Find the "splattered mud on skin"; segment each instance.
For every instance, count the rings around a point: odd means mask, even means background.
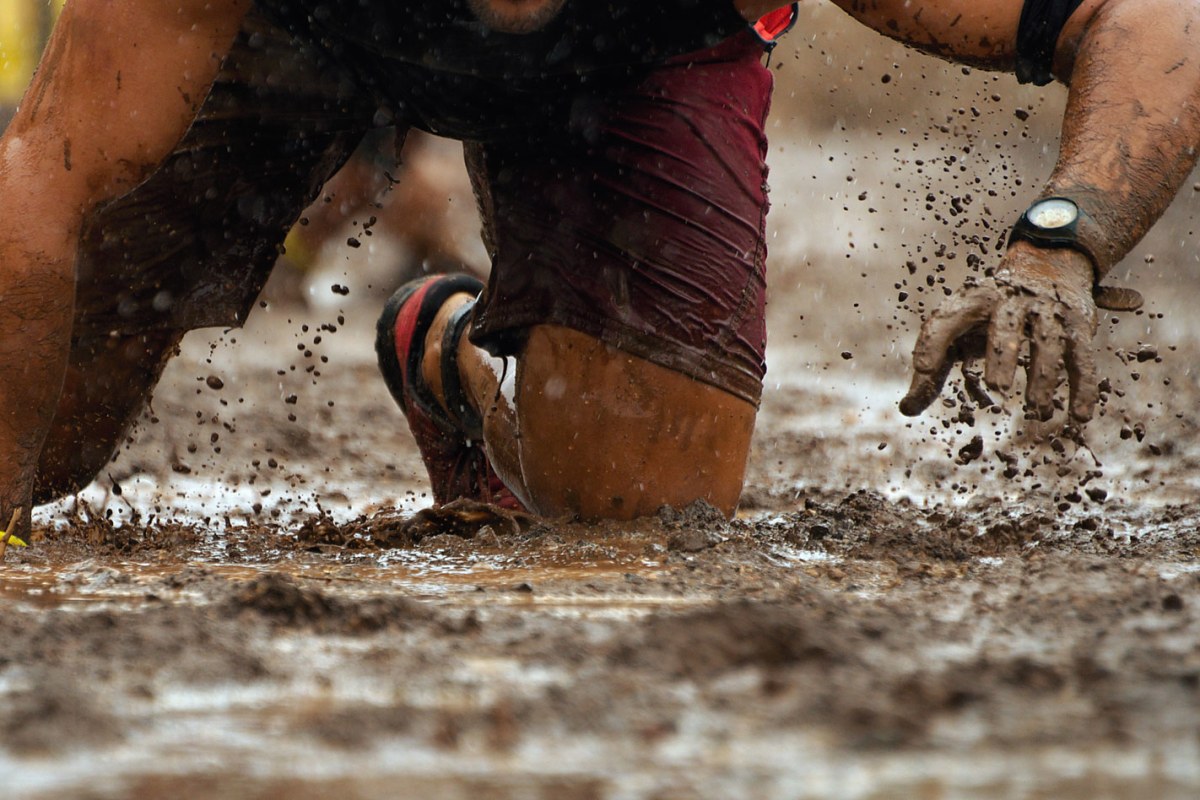
[[[1147,311],[1101,320],[1100,372],[1109,378],[1085,449],[1014,408],[982,409],[959,384],[917,421],[897,414],[918,321],[966,274],[991,268],[1001,233],[1049,171],[1060,98],[921,58],[876,40],[823,33],[835,16],[821,7],[774,56],[780,87],[774,120],[770,371],[740,518],[729,523],[698,507],[626,525],[590,525],[479,513],[411,516],[427,503],[419,459],[371,362],[372,305],[338,293],[328,311],[272,306],[214,345],[203,334],[186,340],[132,443],[79,504],[38,515],[45,539],[9,553],[0,581],[0,764],[9,797],[255,796],[656,798],[677,797],[1194,797],[1199,787],[1200,549],[1197,341],[1188,316],[1196,284],[1194,194],[1185,193],[1164,223],[1112,277],[1146,293]]]

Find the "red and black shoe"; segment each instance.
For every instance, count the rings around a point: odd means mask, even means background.
[[[419,278],[399,288],[386,304],[377,325],[376,352],[386,385],[407,419],[430,478],[435,502],[439,505],[463,498],[521,510],[521,504],[493,471],[484,448],[481,417],[466,399],[457,367],[457,345],[470,319],[473,301],[456,310],[446,328],[441,368],[446,405],[454,411],[451,415],[438,402],[421,375],[427,332],[442,305],[454,294],[467,293],[477,297],[484,285],[470,275],[440,275]]]

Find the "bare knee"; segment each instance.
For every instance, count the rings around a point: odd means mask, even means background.
[[[727,392],[613,348],[579,332],[555,326],[538,326],[532,330],[517,372],[516,403],[520,464],[528,502],[541,514],[573,513],[586,518],[631,518],[653,513],[663,505],[682,506],[701,498],[732,516],[740,496],[756,411],[750,403]]]

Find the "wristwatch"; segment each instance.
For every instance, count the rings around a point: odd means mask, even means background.
[[[1099,307],[1115,311],[1134,311],[1144,303],[1141,294],[1131,289],[1101,286],[1100,281],[1108,271],[1108,262],[1102,261],[1086,242],[1102,243],[1107,240],[1097,234],[1101,231],[1094,219],[1088,215],[1070,198],[1054,196],[1035,201],[1022,215],[1012,229],[1006,245],[1011,248],[1016,241],[1025,241],[1041,248],[1070,248],[1088,257],[1094,269],[1094,299]]]
[[[1072,248],[1086,255],[1096,264],[1095,257],[1079,238],[1079,226],[1084,214],[1073,200],[1063,197],[1048,197],[1034,202],[1022,215],[1012,229],[1008,241],[1009,248],[1017,241],[1026,241],[1041,248]]]

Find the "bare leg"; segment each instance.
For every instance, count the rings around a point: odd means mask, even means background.
[[[517,364],[514,405],[501,394],[495,360],[463,339],[459,341],[458,362],[466,392],[482,415],[489,458],[498,475],[530,509],[546,515],[576,514],[586,518],[628,519],[653,513],[665,503],[679,507],[701,498],[731,516],[740,496],[756,412],[753,405],[727,392],[616,349],[582,333],[560,326],[534,326]],[[450,311],[470,298],[463,294],[447,302],[427,335],[423,375],[436,396],[441,397],[440,342]]]
[[[16,506],[29,513],[35,469],[57,405],[67,363],[73,302],[75,250],[83,218],[102,203],[128,190],[169,152],[193,118],[249,6],[249,0],[131,0],[117,4],[95,0],[75,0],[64,10],[33,83],[0,144],[0,193],[5,211],[0,223],[0,454],[0,516],[6,520]]]

